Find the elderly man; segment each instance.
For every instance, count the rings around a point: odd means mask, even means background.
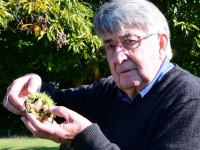
[[[172,56],[172,52],[170,44],[170,34],[168,25],[166,20],[162,13],[152,3],[145,0],[114,0],[111,2],[105,3],[94,19],[94,23],[95,31],[102,40],[105,47],[105,51],[112,76],[104,78],[93,84],[89,85],[84,85],[78,88],[73,88],[62,90],[56,90],[49,85],[41,82],[41,78],[34,74],[29,74],[15,80],[8,88],[3,104],[7,109],[16,114],[22,114],[25,109],[22,100],[23,96],[13,91],[20,91],[27,94],[34,92],[38,89],[49,93],[58,106],[50,107],[50,112],[65,119],[64,123],[58,124],[57,123],[51,124],[48,120],[41,122],[37,120],[32,114],[28,114],[21,119],[33,134],[41,138],[49,139],[56,142],[63,143],[71,142],[72,148],[76,150],[102,150],[113,149],[117,150],[121,149],[126,150],[195,150],[200,149],[200,83],[197,77],[182,69],[177,65],[170,62]]]

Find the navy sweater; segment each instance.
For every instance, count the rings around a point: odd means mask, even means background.
[[[78,134],[72,142],[71,146],[76,150],[120,150],[118,149],[127,150],[196,150],[200,149],[200,80],[186,71],[176,65],[173,69],[167,73],[161,81],[153,86],[151,90],[142,99],[139,95],[131,104],[117,98],[117,92],[118,88],[111,77],[105,78],[100,80],[96,83],[89,85],[84,85],[78,88],[73,88],[62,90],[55,90],[48,84],[43,83],[41,90],[49,93],[56,103],[60,106],[64,106],[75,111],[90,120],[93,124]]]

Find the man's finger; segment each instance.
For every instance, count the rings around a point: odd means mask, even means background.
[[[77,113],[65,107],[61,106],[51,106],[49,110],[49,111],[55,115],[60,117],[69,118],[69,116],[72,117],[79,114],[77,114]]]
[[[31,76],[28,83],[28,89],[27,89],[29,93],[33,93],[37,91],[40,87],[41,86],[41,82],[42,82],[40,77],[37,75],[33,75],[35,76]]]
[[[11,104],[12,102],[12,105],[22,111],[26,110],[25,109],[24,103],[24,99],[27,95],[27,91],[26,93],[24,89],[25,86],[22,78],[18,78],[20,79],[17,79],[14,81],[13,82],[8,88],[6,96],[8,100],[8,102],[9,100]]]
[[[36,131],[37,131],[32,125],[28,119],[27,116],[22,116],[21,119],[30,131],[35,135]]]
[[[8,98],[9,97],[5,96],[3,102],[3,106],[9,110],[10,111],[14,113],[14,114],[23,115],[25,114],[24,110],[23,112],[24,108],[19,109],[20,107],[22,105],[19,105],[19,107],[15,107],[12,103]]]
[[[30,122],[31,122],[32,126],[35,126],[33,127],[37,130],[43,130],[43,128],[41,127],[43,127],[42,123],[38,120],[37,120],[33,114],[29,113],[27,113],[27,117]]]

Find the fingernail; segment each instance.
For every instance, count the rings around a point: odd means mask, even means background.
[[[54,107],[52,105],[49,109],[50,112],[53,111]]]
[[[24,122],[25,119],[23,115],[21,118],[21,120]]]

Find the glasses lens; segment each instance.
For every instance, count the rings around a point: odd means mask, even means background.
[[[139,47],[139,43],[140,45],[139,41],[133,41],[135,42],[131,41],[133,42],[125,43],[123,45],[124,50],[133,50],[138,47]]]
[[[138,37],[133,35],[128,37],[127,37],[123,40],[122,45],[125,50],[132,50],[138,47],[139,47],[140,42]]]

